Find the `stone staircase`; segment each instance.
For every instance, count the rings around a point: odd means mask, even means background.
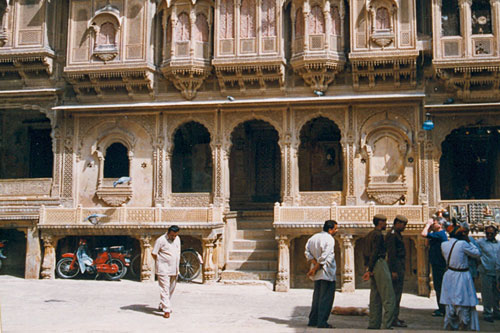
[[[278,249],[274,231],[272,226],[273,220],[273,212],[250,212],[246,211],[239,214],[237,220],[237,229],[234,241],[233,241],[224,270],[221,274],[221,282],[237,284],[264,284],[272,287],[276,278]]]

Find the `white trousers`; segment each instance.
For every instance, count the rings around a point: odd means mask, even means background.
[[[478,314],[475,308],[476,307],[454,305],[446,304],[446,312],[444,322],[444,329],[451,330],[457,330],[461,328],[466,328],[467,330],[478,331],[480,330],[479,325]]]
[[[160,305],[161,309],[165,312],[172,313],[171,302],[171,298],[176,286],[177,276],[157,275],[157,277],[160,289]]]

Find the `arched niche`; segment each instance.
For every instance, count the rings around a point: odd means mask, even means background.
[[[337,125],[330,119],[323,117],[317,117],[310,120],[301,128],[300,135],[299,158],[299,191],[341,191],[343,178],[342,169],[342,150],[340,142],[341,134]]]
[[[403,121],[398,117],[388,112],[373,116],[369,121],[364,124],[361,133],[361,152],[366,163],[367,177],[367,182],[366,195],[380,204],[387,205],[398,203],[405,204],[408,188],[405,172],[407,161],[412,151],[412,133],[408,124]]]
[[[182,193],[197,192],[211,192],[212,186],[212,173],[213,167],[211,146],[210,148],[211,137],[209,132],[205,126],[195,121],[190,121],[178,127],[173,136],[173,141],[174,145],[172,153],[172,160],[171,164],[172,172],[172,192]]]
[[[121,24],[120,13],[118,9],[111,5],[106,5],[106,6],[96,11],[89,23],[88,29],[92,32],[94,48],[93,49],[93,56],[105,62],[113,60],[118,54],[119,50],[120,32]]]
[[[384,47],[388,46],[394,42],[396,32],[398,3],[393,0],[369,0],[367,8],[368,8],[370,23],[370,37],[372,41],[379,46]]]

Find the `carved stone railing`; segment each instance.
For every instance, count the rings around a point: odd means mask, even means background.
[[[37,220],[39,216],[39,208],[35,207],[28,207],[8,206],[0,207],[0,220]]]
[[[375,214],[383,214],[387,216],[389,224],[393,221],[396,215],[400,214],[406,216],[409,222],[407,229],[420,229],[429,217],[429,208],[427,205],[411,206],[378,206],[374,205],[364,206],[336,206],[338,205],[309,207],[301,206],[281,206],[277,203],[274,208],[274,222],[273,224],[275,228],[314,228],[322,226],[325,220],[332,219],[338,221],[341,228],[363,228],[372,227],[372,219]]]
[[[329,206],[334,203],[337,205],[341,205],[342,195],[342,191],[316,191],[312,192],[300,192],[300,206]]]
[[[171,199],[169,204],[173,207],[204,207],[209,206],[210,202],[210,193],[172,193],[170,196]]]
[[[222,221],[222,209],[211,205],[208,207],[191,207],[188,209],[183,208],[145,207],[117,207],[105,208],[101,207],[91,208],[85,208],[81,206],[74,208],[49,208],[42,206],[40,210],[40,225],[91,225],[85,218],[92,214],[103,214],[107,216],[98,219],[98,225],[135,224],[174,223],[213,223]]]
[[[30,179],[10,179],[0,180],[0,197],[9,196],[7,197],[30,196],[50,196],[52,180],[51,178],[34,178]]]

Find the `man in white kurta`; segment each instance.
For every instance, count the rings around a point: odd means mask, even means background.
[[[450,231],[450,240],[442,243],[441,247],[444,259],[446,259],[448,268],[444,275],[440,299],[441,303],[445,305],[446,309],[444,324],[445,329],[455,330],[460,329],[474,330],[479,331],[479,327],[478,314],[475,307],[478,303],[473,279],[469,270],[469,257],[479,258],[480,252],[478,248],[468,241],[468,236],[465,236],[465,229],[455,225]]]
[[[336,270],[335,254],[334,253],[335,242],[333,237],[338,229],[336,221],[328,220],[324,222],[323,231],[312,236],[308,241],[305,248],[305,255],[311,266],[307,276],[314,280],[314,288],[313,297],[308,326],[323,328],[331,328],[332,326],[327,323],[333,304],[335,290]]]
[[[156,273],[160,289],[160,309],[164,312],[164,318],[169,318],[172,311],[171,304],[171,298],[176,286],[177,276],[179,272],[179,268],[181,248],[180,238],[178,237],[179,227],[174,225],[168,228],[167,233],[159,237],[155,243],[152,253],[152,255],[156,262]]]

